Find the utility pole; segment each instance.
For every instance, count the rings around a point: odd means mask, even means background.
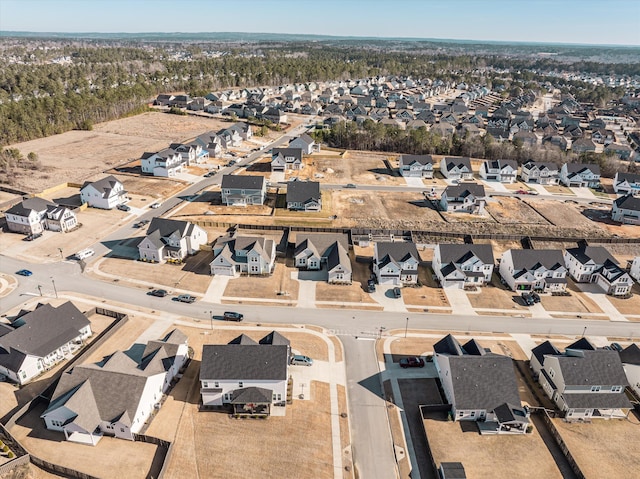
[[[54,279],[52,276],[51,279],[53,286],[55,297],[57,300],[58,296],[58,295]]]
[[[42,291],[42,287],[43,286],[39,285],[37,287],[39,291],[39,295],[42,296],[43,296]]]
[[[404,337],[407,338],[407,334],[408,328],[409,319],[407,316],[406,321],[405,329],[405,333]]]

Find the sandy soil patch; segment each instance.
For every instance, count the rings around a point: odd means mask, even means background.
[[[640,469],[640,456],[637,449],[640,442],[640,425],[634,416],[630,415],[628,420],[593,420],[590,424],[570,423],[563,422],[561,418],[552,420],[580,468],[586,477],[597,477],[603,479],[627,477],[635,477]]]
[[[530,477],[531,471],[535,470],[537,476],[550,479],[555,478],[560,479],[562,476],[546,446],[535,429],[533,434],[505,436],[500,435],[482,436],[475,430],[468,432],[463,432],[460,422],[452,422],[427,419],[424,424],[432,454],[437,465],[443,462],[463,462],[467,477],[490,477],[498,479],[508,479],[516,477]]]
[[[553,225],[566,228],[586,229],[593,234],[594,230],[600,229],[598,224],[591,221],[581,214],[581,208],[577,205],[560,201],[532,200],[522,200]]]
[[[442,212],[442,215],[447,223],[456,224],[468,224],[473,225],[474,223],[486,226],[487,224],[496,223],[496,221],[488,213],[482,214],[470,214],[459,212]]]
[[[633,294],[630,298],[622,299],[611,296],[607,296],[607,300],[612,303],[619,312],[624,315],[640,315],[640,287],[637,283],[632,290]]]
[[[259,299],[263,298],[268,299],[297,300],[299,285],[297,281],[291,279],[291,274],[294,270],[282,263],[276,262],[274,273],[270,276],[244,276],[230,280],[224,292],[224,296],[229,297],[255,298]],[[277,294],[284,292],[288,294]]]
[[[493,218],[498,222],[504,224],[549,224],[549,222],[542,217],[532,208],[526,203],[516,198],[503,197],[499,197],[487,203],[486,209]]]
[[[316,300],[319,301],[345,302],[368,303],[375,303],[368,294],[364,291],[361,282],[354,282],[350,285],[339,285],[329,284],[325,282],[317,282],[316,287]]]
[[[406,184],[404,179],[400,177],[397,168],[396,155],[389,153],[358,151],[349,150],[340,157],[328,155],[324,151],[318,154],[313,155],[305,160],[306,168],[300,172],[301,176],[325,183],[344,183],[398,185]]]

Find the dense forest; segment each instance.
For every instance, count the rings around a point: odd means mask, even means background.
[[[563,91],[573,93],[577,99],[601,106],[622,96],[623,90],[546,76],[544,72],[585,68],[600,71],[608,67],[601,64],[582,62],[568,66],[537,57],[508,59],[498,55],[486,56],[464,50],[462,54],[442,53],[417,53],[396,42],[393,50],[386,50],[375,42],[314,43],[302,42],[225,45],[224,51],[211,44],[178,44],[121,42],[100,40],[47,40],[44,47],[33,38],[27,46],[24,41],[5,38],[0,40],[0,51],[3,67],[0,71],[0,146],[33,139],[75,129],[91,129],[93,124],[145,111],[147,105],[159,92],[186,91],[192,95],[200,95],[220,89],[317,81],[361,78],[379,75],[410,75],[415,78],[429,78],[505,87],[510,92],[520,88],[539,90],[544,82],[551,82]],[[616,64],[613,68],[625,74],[640,74],[639,64]]]

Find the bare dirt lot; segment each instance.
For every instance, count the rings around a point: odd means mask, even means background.
[[[394,339],[391,343],[391,353],[394,357],[393,360],[396,361],[403,355],[418,355],[433,354],[433,345],[441,339],[441,337],[434,338],[418,337],[411,337],[407,338],[400,338]],[[491,349],[493,353],[509,356],[517,360],[526,360],[527,358],[525,354],[516,342],[506,338],[503,340],[486,339],[481,336],[469,336],[456,334],[456,338],[463,344],[474,337],[483,347]]]
[[[601,230],[601,233],[605,233],[599,226],[582,215],[580,208],[576,205],[560,201],[526,200],[522,201],[526,203],[542,216],[548,220],[553,225],[566,228],[571,228],[577,231],[581,231],[590,232],[591,236],[596,230]]]
[[[640,424],[632,413],[627,420],[593,420],[590,424],[578,423],[567,423],[559,419],[553,419],[553,422],[585,476],[604,479],[610,479],[626,477],[637,477],[640,466],[640,455],[638,455],[638,444],[640,444]]]
[[[573,312],[582,313],[580,312],[591,313],[602,313],[602,311],[595,303],[585,296],[579,293],[572,292],[572,296],[563,296],[541,295],[541,303],[547,311]]]
[[[486,209],[489,213],[498,223],[505,224],[548,224],[550,223],[541,216],[525,202],[522,201],[517,198],[501,197],[487,203]]]
[[[185,141],[209,130],[217,130],[229,124],[219,119],[194,116],[180,116],[157,112],[151,112],[131,117],[95,125],[92,131],[72,131],[49,137],[13,145],[26,156],[30,151],[38,154],[42,167],[39,171],[31,171],[15,178],[12,186],[27,192],[37,192],[60,183],[60,179],[78,183],[97,174],[140,157],[146,151],[156,151],[166,147],[171,143]]]
[[[632,297],[623,299],[611,296],[607,296],[607,300],[612,303],[617,310],[624,315],[640,315],[640,285],[635,284],[632,289]]]
[[[339,157],[333,157],[324,152],[310,156],[306,162],[306,167],[299,174],[324,183],[344,183],[398,185],[405,185],[405,180],[398,173],[396,159],[397,155],[386,153],[349,150]]]
[[[291,279],[291,274],[294,270],[282,263],[276,262],[276,266],[272,275],[263,277],[253,276],[245,276],[233,279],[229,281],[224,293],[225,297],[244,298],[271,299],[289,300],[294,301],[298,298],[298,293],[299,285],[297,281]],[[281,292],[289,293],[284,295]]]
[[[514,301],[514,296],[518,296],[514,292],[491,286],[479,288],[478,292],[471,292],[467,294],[467,296],[473,308],[507,309],[520,310],[525,310],[528,309],[519,302]]]
[[[316,285],[316,300],[319,301],[346,302],[369,303],[375,303],[375,301],[371,299],[370,295],[364,291],[361,282],[354,281],[351,285],[335,285],[320,281]]]

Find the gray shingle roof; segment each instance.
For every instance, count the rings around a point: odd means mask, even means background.
[[[13,214],[17,216],[21,216],[25,217],[29,215],[31,211],[41,212],[46,211],[50,207],[54,207],[58,205],[50,201],[37,197],[36,197],[26,199],[7,210],[6,213]]]
[[[97,191],[102,193],[102,198],[109,198],[113,189],[121,182],[112,175],[106,177],[92,183],[87,183],[83,186],[81,190],[85,188],[90,185]]]
[[[271,345],[267,346],[234,344],[226,345],[204,345],[200,373],[200,380],[286,380],[287,376],[289,348],[284,345]]]
[[[602,386],[627,385],[627,381],[618,352],[611,350],[598,349],[593,351],[587,350],[582,350],[582,356],[559,356],[558,359],[564,381],[566,386],[579,386],[598,385]]]
[[[320,182],[308,181],[292,181],[287,183],[287,188],[286,199],[287,203],[291,202],[300,203],[305,203],[311,200],[319,201],[321,199],[320,186]]]
[[[416,245],[412,242],[377,242],[376,246],[378,262],[381,263],[390,260],[397,262],[403,262],[412,257],[418,261],[420,261],[420,257],[417,250]]]
[[[621,362],[628,364],[640,365],[640,348],[637,344],[633,343],[627,347],[619,353]]]
[[[400,165],[410,165],[416,162],[422,165],[432,164],[434,163],[432,155],[401,155],[399,159]]]
[[[456,198],[465,197],[471,194],[476,197],[481,198],[486,196],[484,186],[480,184],[474,183],[464,183],[456,185],[451,185],[447,186],[444,192],[448,198]]]
[[[569,408],[586,409],[604,409],[631,408],[631,403],[630,402],[623,393],[603,393],[583,393],[563,394],[563,399]]]
[[[221,187],[223,189],[253,189],[260,190],[263,188],[265,180],[263,176],[229,175],[223,175]]]
[[[514,270],[531,270],[538,264],[543,266],[547,269],[555,269],[559,266],[564,267],[564,262],[561,250],[537,250],[525,249],[527,250],[511,249],[511,254],[513,262]]]
[[[541,366],[544,362],[544,356],[547,355],[561,355],[560,351],[548,340],[538,345],[532,349],[532,354],[538,361]]]
[[[465,167],[470,171],[472,171],[471,165],[470,158],[466,157],[461,158],[453,157],[445,157],[445,163],[447,171],[449,171],[456,167],[460,168]]]
[[[601,246],[581,246],[574,248],[567,248],[567,253],[574,257],[582,264],[586,264],[589,260],[593,260],[595,264],[603,264],[608,260],[617,263],[617,262],[609,252],[607,249]]]
[[[593,174],[600,175],[600,167],[595,164],[566,163],[566,169],[569,174],[573,174],[582,173],[586,172],[586,170],[590,170]],[[574,145],[582,141],[579,140],[575,142],[574,141]],[[592,144],[591,140],[586,140],[588,141]]]
[[[301,148],[272,148],[272,159],[278,156],[282,156],[282,158],[291,157],[295,158],[297,160],[302,160],[303,153]]]
[[[189,227],[190,223],[186,221],[175,220],[157,217],[154,217],[151,222],[148,228],[147,233],[148,236],[157,231],[159,231],[161,237],[168,237],[175,233],[181,238],[185,236]]]
[[[232,404],[246,404],[250,403],[263,404],[271,404],[273,395],[273,391],[267,388],[253,387],[243,388],[234,390],[231,401]]]
[[[261,339],[260,338],[259,345],[281,345],[290,346],[290,341],[284,336],[276,331],[272,331]]]
[[[491,245],[487,244],[440,244],[438,247],[440,251],[440,256],[442,264],[453,263],[461,263],[465,261],[473,255],[479,258],[485,264],[494,264],[494,258]]]
[[[630,195],[620,197],[613,201],[618,207],[618,208],[635,211],[640,211],[640,198]]]
[[[308,243],[311,243],[316,249],[319,254],[324,257],[325,256],[325,252],[337,242],[341,244],[343,248],[348,249],[349,248],[348,237],[346,234],[338,233],[297,233],[296,237],[295,254],[297,254],[303,249],[307,247]]]

